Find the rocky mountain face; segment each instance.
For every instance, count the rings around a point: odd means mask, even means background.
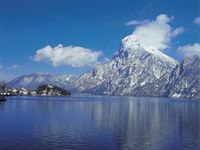
[[[178,97],[200,98],[200,57],[198,56],[193,56],[185,58],[179,65],[176,66],[176,67],[172,72],[169,78],[169,81],[166,87],[164,96],[173,97],[177,98]]]
[[[122,95],[145,96],[160,96],[162,95],[169,76],[174,67],[176,66],[177,62],[160,51],[156,49],[150,49],[148,50],[143,48],[134,36],[130,35],[131,36],[125,37],[122,41],[121,47],[119,50],[114,56],[112,60],[106,63],[95,66],[91,71],[82,75],[79,79],[75,81],[75,87],[79,88],[80,91],[92,94],[99,94]]]
[[[73,86],[72,82],[77,79],[77,76],[71,75],[60,75],[42,74],[36,74],[36,73],[34,74],[24,75],[13,80],[7,83],[8,88],[9,87],[16,88],[20,88],[22,87],[33,90],[34,89],[36,89],[39,85],[50,84],[56,85],[65,89],[72,89],[73,87]]]

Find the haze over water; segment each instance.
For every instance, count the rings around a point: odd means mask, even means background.
[[[145,98],[123,97],[74,96],[70,97],[10,97],[6,103],[0,103],[0,149],[15,149],[26,150],[37,149],[41,150],[46,149],[57,149],[100,150],[184,150],[200,150],[200,101],[194,100],[172,100],[164,98]]]

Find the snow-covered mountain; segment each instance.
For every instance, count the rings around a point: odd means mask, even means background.
[[[105,95],[121,95],[144,96],[157,96],[180,97],[200,97],[200,60],[199,56],[188,57],[183,60],[180,64],[175,60],[166,55],[162,52],[156,49],[145,49],[140,43],[135,36],[132,35],[125,37],[122,41],[120,49],[115,53],[113,58],[109,61],[105,63],[94,66],[91,71],[84,74],[79,77],[71,75],[57,75],[39,74],[35,74],[25,75],[11,81],[6,86],[18,88],[23,87],[31,89],[36,89],[39,85],[46,84],[53,84],[71,91],[74,92],[79,92],[91,94]]]
[[[51,84],[56,85],[65,89],[73,89],[73,85],[72,82],[77,79],[77,76],[71,75],[59,75],[43,74],[33,73],[35,74],[24,75],[13,80],[7,83],[8,88],[9,87],[18,88],[24,87],[25,88],[31,89],[35,89],[40,85],[47,84]]]
[[[111,61],[96,66],[89,72],[82,75],[79,79],[75,81],[75,87],[78,88],[82,92],[94,94],[100,94],[123,95],[146,96],[160,96],[163,94],[165,85],[168,81],[168,78],[171,72],[177,64],[177,62],[160,51],[156,49],[144,49],[140,44],[136,37],[132,35],[125,37],[122,41],[122,43],[120,48]]]
[[[172,71],[169,81],[169,82],[166,87],[166,92],[164,96],[175,97],[189,97],[200,98],[200,57],[198,56],[193,56],[185,58],[178,66],[177,64],[176,68]]]

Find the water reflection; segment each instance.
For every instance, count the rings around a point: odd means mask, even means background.
[[[194,101],[174,101],[155,98],[148,99],[142,98],[120,97],[100,97],[96,98],[86,97],[71,97],[73,98],[61,99],[50,98],[46,100],[22,99],[16,98],[9,101],[4,107],[4,116],[0,112],[1,123],[3,120],[2,127],[0,130],[0,149],[11,148],[11,149],[17,145],[21,149],[48,149],[92,149],[134,150],[146,149],[151,150],[180,150],[184,149],[191,150],[199,150],[200,144],[200,102]],[[9,138],[9,143],[5,140]]]
[[[0,102],[0,112],[3,111],[4,106],[4,102]]]

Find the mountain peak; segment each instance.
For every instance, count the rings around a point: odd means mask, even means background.
[[[148,55],[152,55],[151,56],[163,61],[167,63],[171,66],[175,66],[178,62],[172,58],[168,56],[161,51],[157,49],[152,47],[147,49],[142,46],[136,36],[132,35],[128,35],[130,36],[126,36],[122,41],[122,44],[120,49],[114,55],[114,59],[119,58],[126,58],[128,57],[132,59],[138,58],[142,58]]]
[[[139,41],[138,41],[136,36],[132,35],[128,35],[130,36],[126,36],[122,41],[122,47],[126,49],[129,48],[133,49],[134,48],[135,49],[139,47],[140,47],[140,45]]]
[[[114,59],[120,57],[126,57],[130,56],[135,53],[138,53],[145,52],[144,48],[142,47],[141,46],[138,40],[137,41],[137,37],[133,35],[128,35],[130,36],[127,36],[123,39],[122,40],[120,49],[114,54]]]

